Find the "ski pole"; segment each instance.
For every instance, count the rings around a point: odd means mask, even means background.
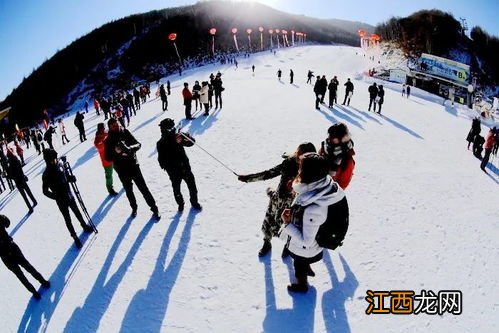
[[[238,174],[229,167],[214,156],[205,149],[190,138],[183,133],[181,132],[178,133],[182,135],[182,136],[190,142],[194,144],[199,148],[202,150],[215,160],[224,167],[235,175],[238,176],[239,176]]]

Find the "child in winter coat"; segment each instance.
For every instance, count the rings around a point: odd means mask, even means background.
[[[262,225],[261,229],[264,235],[264,243],[258,254],[261,257],[267,254],[271,249],[271,238],[277,236],[281,225],[281,221],[280,217],[283,210],[290,207],[294,197],[291,187],[291,183],[298,173],[298,168],[299,158],[304,154],[308,152],[315,152],[316,150],[312,143],[301,143],[298,147],[295,153],[291,156],[284,159],[282,163],[272,168],[262,172],[246,175],[241,175],[237,178],[243,182],[253,182],[271,179],[281,175],[279,184],[276,190],[271,189],[267,189],[267,193],[270,199],[268,206]],[[288,253],[285,246],[282,256],[285,257]]]
[[[288,248],[293,259],[295,275],[297,282],[288,286],[288,290],[294,292],[306,292],[308,288],[307,276],[316,276],[309,264],[321,261],[324,249],[317,243],[316,238],[320,227],[329,218],[328,213],[330,205],[347,205],[344,192],[333,180],[328,174],[329,168],[327,160],[323,157],[315,153],[308,153],[303,155],[300,161],[299,173],[293,184],[293,189],[297,194],[290,209],[285,209],[281,217],[284,223],[280,235],[288,238]],[[348,216],[334,216],[335,219],[348,219]],[[348,209],[346,209],[344,214],[348,215]]]

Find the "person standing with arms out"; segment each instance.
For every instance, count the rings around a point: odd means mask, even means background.
[[[345,105],[346,102],[348,107],[350,102],[352,95],[353,97],[354,86],[352,82],[351,83],[350,78],[348,78],[346,83],[343,85],[346,87],[345,90],[345,96],[344,101],[341,105]],[[348,98],[348,102],[347,104],[347,100]]]
[[[374,112],[376,112],[376,98],[378,94],[378,88],[375,82],[370,86],[369,86],[368,90],[370,98],[368,111],[371,111],[371,107],[373,103],[374,105]]]
[[[498,135],[498,128],[494,127],[490,129],[485,138],[484,148],[485,152],[480,167],[482,171],[486,171],[485,169],[487,165],[493,148],[496,140],[496,136]]]
[[[282,72],[281,69],[278,69],[277,74],[278,80],[281,81]]]
[[[49,281],[44,278],[27,260],[18,246],[9,235],[6,229],[10,226],[10,221],[8,217],[4,215],[0,215],[0,257],[7,268],[14,273],[21,283],[25,286],[27,290],[31,292],[34,298],[38,300],[41,299],[41,295],[28,280],[21,269],[21,266],[38,281],[40,282],[43,288],[50,288],[51,285]]]
[[[297,194],[290,209],[285,209],[281,216],[284,225],[279,235],[288,240],[288,248],[293,259],[296,281],[287,287],[288,291],[304,293],[308,291],[308,276],[316,276],[310,265],[321,260],[323,255],[323,248],[318,244],[316,239],[320,226],[328,220],[334,218],[334,223],[348,221],[348,206],[344,192],[332,179],[328,173],[328,165],[326,159],[315,153],[307,153],[301,158],[298,175],[293,183],[293,189]],[[331,209],[335,212],[334,216],[328,216]]]
[[[162,109],[163,111],[167,111],[168,107],[168,103],[167,96],[163,83],[162,85],[161,83],[159,91],[161,100],[162,102]]]
[[[76,182],[76,177],[68,175],[62,163],[58,160],[56,151],[52,149],[47,149],[42,153],[47,166],[42,177],[43,191],[44,195],[51,199],[56,201],[57,205],[63,216],[68,230],[77,248],[81,248],[82,244],[78,237],[72,224],[69,209],[71,209],[78,220],[84,232],[89,233],[93,232],[93,228],[86,223],[78,207],[73,194],[71,191],[69,183],[72,182]]]
[[[105,146],[104,142],[108,135],[107,131],[106,131],[104,123],[98,123],[97,128],[96,135],[94,140],[94,144],[99,154],[101,161],[103,167],[105,172],[106,187],[109,195],[114,196],[118,194],[113,187],[113,163],[105,159]]]
[[[76,115],[74,120],[74,124],[77,128],[79,130],[80,140],[82,142],[87,140],[85,133],[84,122],[83,123],[84,115],[82,114],[78,111]]]
[[[104,142],[105,148],[105,159],[113,163],[114,168],[118,174],[124,188],[132,210],[131,216],[136,218],[138,208],[135,196],[133,190],[133,182],[142,194],[146,202],[149,206],[153,214],[153,219],[160,220],[160,215],[154,199],[145,182],[136,155],[136,151],[140,149],[141,145],[131,133],[126,129],[121,128],[117,120],[111,118],[108,122],[109,133]]]
[[[187,120],[191,120],[193,119],[191,113],[192,106],[192,102],[193,96],[188,87],[188,83],[186,81],[184,84],[184,87],[182,91],[183,101],[184,99],[185,112],[185,116]]]
[[[281,176],[279,184],[276,189],[268,188],[267,193],[269,199],[268,207],[262,225],[261,229],[264,236],[262,248],[258,252],[259,257],[265,256],[272,248],[271,241],[272,237],[277,237],[282,223],[281,219],[281,215],[284,209],[290,208],[293,200],[295,196],[291,186],[292,182],[298,173],[299,160],[303,154],[316,151],[315,146],[311,143],[307,142],[299,145],[295,153],[291,156],[283,156],[284,159],[282,163],[270,169],[258,173],[238,176],[238,180],[246,183],[266,180]],[[284,258],[289,254],[285,245],[281,256]]]
[[[294,78],[294,73],[292,69],[290,69],[290,75],[289,73],[290,77],[290,84],[293,84]]]
[[[8,166],[7,173],[9,177],[14,181],[18,190],[26,204],[29,210],[29,214],[33,213],[33,208],[37,205],[37,201],[34,197],[27,183],[27,176],[24,174],[21,163],[17,157],[13,153],[10,149],[7,150]],[[32,203],[29,202],[28,195],[32,202]]]
[[[161,139],[157,142],[158,160],[160,167],[167,172],[171,181],[175,199],[178,205],[178,211],[183,211],[184,207],[184,200],[181,191],[181,182],[185,181],[189,191],[191,205],[193,209],[201,210],[202,208],[198,201],[198,193],[194,176],[191,170],[190,163],[185,151],[184,147],[189,147],[193,145],[195,141],[188,133],[175,133],[175,124],[172,119],[168,118],[161,121],[159,125],[161,130]]]
[[[222,92],[224,89],[222,85],[223,83],[221,79],[221,74],[219,71],[216,75],[215,79],[213,81],[213,86],[215,97],[215,108],[216,110],[220,104],[220,110],[222,107]]]
[[[59,126],[59,130],[61,134],[62,142],[63,145],[65,145],[65,139],[68,144],[70,141],[67,137],[66,132],[66,128],[64,123],[62,119],[59,119],[58,122]]]

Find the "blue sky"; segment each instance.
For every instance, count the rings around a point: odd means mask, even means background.
[[[158,9],[196,3],[197,1],[179,0],[12,0],[0,0],[0,71],[1,75],[0,100],[4,99],[20,82],[47,59],[76,39],[109,21],[133,14]],[[335,18],[365,22],[374,25],[387,19],[392,16],[406,16],[420,9],[428,9],[437,8],[452,13],[456,19],[465,17],[470,28],[478,24],[491,34],[499,36],[499,21],[496,17],[499,9],[499,0],[415,0],[411,1],[395,0],[362,1],[356,0],[262,0],[261,2],[283,11],[321,18]]]

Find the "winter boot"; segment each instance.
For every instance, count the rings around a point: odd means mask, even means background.
[[[51,287],[51,285],[50,281],[46,280],[41,282],[42,287],[47,288],[47,289]]]
[[[182,202],[178,204],[178,211],[180,212],[184,210],[184,202]]]
[[[268,253],[269,253],[272,247],[270,240],[264,240],[264,242],[262,248],[259,250],[258,255],[259,257],[263,257],[264,256]]]
[[[155,220],[159,220],[161,219],[161,215],[160,215],[157,207],[154,207],[152,210],[153,214],[152,216]]]
[[[195,202],[190,205],[192,205],[192,209],[193,208],[200,211],[202,210],[202,206],[197,202]]]
[[[137,215],[137,207],[132,207],[132,211],[130,216],[133,218],[135,218]]]
[[[80,240],[77,236],[73,236],[75,246],[79,249],[83,248],[82,247],[82,244]]]
[[[86,233],[92,233],[94,230],[90,225],[86,224],[82,224],[83,231]]]
[[[297,278],[297,282],[287,286],[288,291],[292,292],[305,293],[309,290],[308,289],[307,277],[303,277],[305,278]]]
[[[110,196],[115,196],[119,194],[113,189],[109,190],[108,192]]]
[[[33,296],[36,300],[40,300],[41,298],[41,296],[39,292],[38,291],[34,291],[32,294]]]

